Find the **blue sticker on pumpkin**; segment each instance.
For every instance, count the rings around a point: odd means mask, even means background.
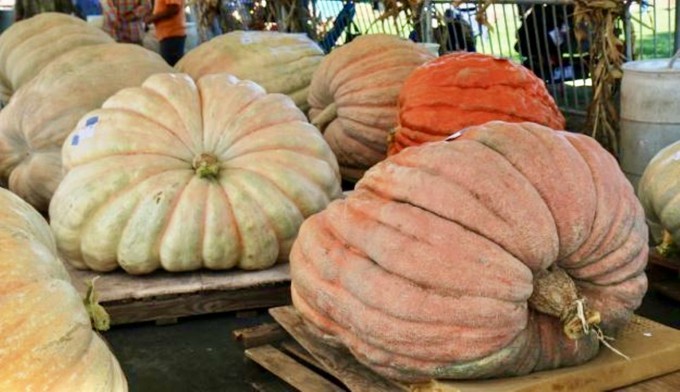
[[[72,137],[71,142],[71,146],[76,146],[82,141],[93,136],[95,127],[98,122],[98,116],[94,116],[87,119],[83,128],[82,128]]]

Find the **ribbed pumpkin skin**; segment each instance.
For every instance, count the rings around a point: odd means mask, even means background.
[[[63,175],[61,165],[61,145],[81,117],[89,111],[98,107],[109,97],[122,88],[139,85],[149,76],[156,73],[173,71],[160,56],[136,45],[111,43],[77,48],[56,59],[47,66],[32,80],[18,91],[7,106],[0,113],[0,178],[8,183],[9,188],[42,212],[47,209],[52,195]]]
[[[638,185],[637,194],[644,208],[647,221],[657,241],[661,239],[661,231],[665,230],[670,233],[675,244],[680,244],[680,142],[676,142],[659,151],[650,162],[644,172]]]
[[[44,13],[15,23],[0,35],[0,101],[6,104],[13,93],[37,75],[46,65],[57,57],[78,47],[115,42],[110,36],[100,29],[95,28],[78,18],[60,13]]]
[[[443,56],[416,69],[405,82],[399,97],[399,110],[398,125],[388,149],[388,155],[394,154],[409,146],[418,145],[426,142],[442,140],[461,129],[491,121],[520,122],[533,122],[555,129],[565,129],[565,120],[546,88],[544,83],[529,70],[508,60],[496,58],[485,54],[461,52]]]
[[[261,31],[234,31],[214,38],[200,45],[188,53],[177,63],[176,68],[197,80],[205,75],[219,73],[229,73],[241,79],[253,81],[265,88],[268,93],[280,93],[288,95],[300,109],[306,112],[308,109],[307,96],[313,73],[318,66],[324,54],[321,48],[304,34],[298,34]]]
[[[303,219],[321,210],[341,193],[337,162],[326,142],[289,98],[281,94],[267,94],[259,85],[224,74],[209,75],[194,83],[188,75],[163,74],[150,77],[141,87],[122,90],[104,103],[103,108],[86,115],[63,146],[63,161],[68,172],[50,204],[51,224],[61,251],[77,267],[105,271],[121,267],[131,274],[148,273],[159,268],[171,271],[193,270],[204,267],[212,269],[263,269],[286,259]],[[219,172],[212,178],[200,178],[194,164],[202,154],[210,154],[219,165]],[[73,144],[73,139],[89,118],[98,117],[94,134]]]
[[[639,203],[613,157],[590,138],[527,123],[519,124],[495,122],[468,129],[458,141],[433,143],[404,150],[369,169],[348,198],[331,203],[327,209],[305,221],[291,252],[292,295],[295,306],[317,335],[330,335],[348,347],[361,362],[387,377],[412,381],[434,378],[482,378],[515,375],[583,363],[598,353],[598,342],[592,334],[574,341],[566,338],[559,319],[533,310],[527,302],[533,291],[533,275],[556,263],[570,275],[590,308],[600,311],[604,333],[615,334],[639,305],[646,289],[647,230]]]
[[[309,114],[310,121],[319,127],[338,159],[343,177],[352,180],[358,180],[365,170],[386,157],[388,133],[396,126],[397,114],[397,98],[405,79],[416,67],[435,58],[426,49],[411,42],[392,35],[374,34],[359,37],[347,44],[335,49],[322,61],[313,78],[308,99],[311,108]]]
[[[117,361],[101,338],[92,331],[89,317],[79,294],[70,282],[69,276],[57,255],[54,239],[45,220],[26,203],[8,191],[0,189],[0,297],[0,364],[0,391],[65,391],[122,392],[127,390],[127,382]]]

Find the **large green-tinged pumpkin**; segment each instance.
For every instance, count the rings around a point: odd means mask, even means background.
[[[263,31],[234,31],[214,38],[200,45],[186,54],[176,65],[177,69],[192,76],[196,80],[205,75],[226,72],[241,79],[253,81],[265,88],[268,93],[282,93],[288,95],[300,109],[306,112],[308,109],[307,96],[313,73],[318,66],[324,54],[321,48],[304,34]]]
[[[6,104],[15,91],[35,77],[44,67],[60,55],[79,47],[114,42],[114,40],[103,31],[89,25],[81,19],[61,13],[44,13],[15,23],[0,35],[0,102]]]
[[[399,109],[398,124],[389,145],[388,155],[394,154],[407,147],[433,141],[443,140],[457,131],[470,126],[483,124],[490,121],[521,122],[532,122],[544,125],[554,129],[565,129],[565,120],[546,88],[545,83],[526,68],[509,60],[478,53],[456,52],[439,58],[417,68],[406,80],[400,94],[398,103]]]
[[[120,392],[127,391],[127,382],[117,361],[100,336],[93,332],[89,317],[78,291],[71,285],[69,276],[58,257],[54,239],[44,218],[29,205],[7,190],[0,188],[0,391],[65,391]]]
[[[388,133],[396,126],[397,116],[397,98],[405,79],[418,66],[435,58],[428,50],[412,42],[392,35],[374,34],[360,37],[347,44],[335,49],[323,60],[313,76],[308,99],[311,108],[309,112],[310,121],[321,130],[338,159],[343,178],[356,181],[362,176],[364,171],[386,157]]]
[[[51,197],[62,177],[61,156],[61,146],[80,118],[90,110],[100,107],[105,100],[122,88],[140,85],[150,75],[173,70],[159,55],[136,45],[112,43],[82,47],[70,51],[54,60],[15,94],[9,105],[0,112],[0,182],[6,182],[9,188],[41,211],[46,211]]]
[[[637,194],[644,208],[648,224],[652,230],[652,234],[657,242],[662,240],[664,231],[668,233],[672,239],[672,243],[680,246],[680,141],[666,147],[657,153],[647,166],[638,185]]]
[[[228,74],[207,75],[195,83],[187,74],[162,74],[150,77],[141,87],[123,90],[106,101],[101,109],[93,111],[83,118],[63,146],[63,161],[67,174],[55,194],[50,207],[51,224],[60,250],[75,267],[106,271],[120,267],[132,274],[148,273],[159,268],[171,271],[187,271],[204,267],[212,269],[264,269],[286,259],[303,219],[325,208],[328,203],[341,195],[339,171],[334,155],[321,135],[289,98],[281,94],[269,94],[253,82],[240,80]]]
[[[457,140],[430,143],[404,150],[369,169],[348,198],[331,203],[327,209],[304,222],[291,253],[292,296],[295,307],[319,337],[347,345],[360,362],[391,378],[413,381],[440,378],[468,379],[519,375],[547,369],[580,364],[594,357],[600,348],[593,327],[614,336],[639,305],[646,290],[647,231],[641,206],[614,158],[589,137],[550,129],[536,124],[494,122],[466,129]],[[581,306],[590,332],[585,333],[577,312]]]

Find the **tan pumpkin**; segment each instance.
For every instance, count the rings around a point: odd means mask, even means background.
[[[323,60],[313,76],[308,101],[310,105],[309,117],[311,122],[321,130],[338,159],[343,177],[348,180],[355,181],[361,177],[364,171],[386,157],[388,133],[397,125],[397,101],[400,89],[408,75],[417,67],[435,58],[428,50],[412,42],[395,36],[382,34],[374,34],[359,37],[347,44],[335,49]]]
[[[206,75],[225,72],[245,80],[251,80],[262,86],[268,93],[282,93],[288,95],[300,109],[306,112],[308,109],[307,96],[313,73],[318,66],[324,54],[321,48],[304,34],[283,33],[264,31],[234,31],[214,38],[200,45],[188,53],[177,63],[176,68],[197,80]]]
[[[17,92],[8,106],[0,112],[0,177],[7,182],[9,188],[42,212],[47,209],[51,196],[62,177],[61,158],[61,146],[80,118],[89,111],[98,107],[109,97],[122,88],[140,85],[149,75],[172,70],[159,55],[135,45],[111,43],[77,48],[58,58],[45,67],[37,76]]]
[[[305,221],[291,252],[292,293],[294,305],[319,337],[347,345],[358,360],[387,377],[415,381],[437,378],[469,379],[509,376],[583,363],[596,355],[600,347],[593,327],[613,336],[628,320],[646,292],[647,229],[641,207],[615,159],[591,138],[527,123],[494,122],[466,129],[456,141],[431,143],[403,150],[368,170],[349,198],[331,203],[327,209]],[[582,304],[583,320],[578,316]],[[590,326],[586,332],[581,321]]]
[[[207,75],[195,83],[188,75],[161,74],[150,77],[141,87],[123,90],[106,101],[101,109],[88,113],[65,142],[63,150],[64,167],[69,171],[55,194],[50,207],[51,224],[61,251],[76,267],[106,271],[121,267],[131,274],[143,274],[161,268],[171,271],[193,270],[204,267],[212,269],[262,269],[286,260],[301,223],[307,217],[325,208],[328,203],[341,195],[339,172],[335,157],[323,138],[288,97],[281,94],[267,94],[259,85],[224,74]]]
[[[676,252],[680,243],[680,141],[664,148],[656,154],[645,169],[638,185],[637,194],[644,208],[648,224],[657,243],[665,241],[659,249],[664,253],[671,249],[666,249],[674,244]],[[667,232],[665,239],[663,232]]]
[[[56,58],[74,49],[84,46],[115,42],[112,38],[100,29],[91,26],[81,19],[61,13],[43,13],[13,24],[0,35],[0,102],[6,104],[15,91],[35,77],[44,67]]]
[[[54,240],[49,227],[41,215],[11,192],[0,189],[0,339],[0,391],[65,391],[122,392],[127,390],[127,382],[117,361],[100,336],[93,332],[88,314],[79,294],[70,282],[69,276],[58,257]]]

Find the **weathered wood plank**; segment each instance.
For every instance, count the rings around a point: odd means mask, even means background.
[[[655,378],[639,383],[634,384],[627,387],[613,390],[617,392],[647,392],[680,391],[680,372],[677,372],[663,376]]]
[[[87,270],[79,270],[65,263],[75,287],[82,293],[86,292],[86,282],[97,276],[96,286],[100,301],[103,305],[110,301],[135,300],[168,295],[190,294],[205,291],[228,290],[235,290],[257,286],[290,282],[289,264],[279,264],[267,270],[257,271],[244,271],[238,270],[217,272],[213,271],[188,272],[184,273],[171,273],[163,271],[158,271],[148,275],[134,276],[119,270],[108,273],[99,273]]]
[[[149,321],[165,318],[176,318],[197,315],[233,311],[247,309],[266,308],[291,303],[289,285],[282,285],[268,286],[237,290],[204,292],[186,295],[170,296],[134,301],[122,301],[110,302],[102,304],[110,315],[112,325]]]
[[[608,350],[603,349],[595,359],[581,366],[534,373],[526,376],[502,379],[467,381],[450,381],[434,380],[427,384],[406,386],[384,379],[386,389],[376,389],[374,379],[378,376],[357,362],[345,348],[332,346],[311,334],[297,312],[291,306],[270,309],[270,314],[319,362],[326,371],[336,377],[353,391],[394,390],[403,389],[425,391],[452,392],[535,391],[553,390],[568,391],[597,390],[609,390],[637,383],[625,389],[626,392],[643,391],[680,390],[680,331],[641,317],[635,316],[614,343],[615,347],[630,356],[631,361],[627,361]],[[667,376],[647,381],[640,381],[667,374]],[[286,348],[290,353],[296,351]]]
[[[234,339],[242,343],[245,348],[249,348],[266,344],[270,344],[283,339],[287,337],[288,335],[284,329],[279,325],[275,323],[268,323],[252,327],[235,330],[232,332]]]
[[[327,371],[322,364],[318,361],[307,351],[298,343],[294,341],[286,341],[281,344],[281,348],[285,351],[291,354],[295,357],[316,368],[323,371]]]
[[[277,376],[289,384],[303,392],[341,392],[342,389],[310,370],[293,359],[270,345],[257,347],[248,349],[245,352],[246,356]]]
[[[680,259],[676,258],[670,258],[664,257],[658,254],[658,253],[654,248],[650,248],[649,257],[648,256],[649,263],[678,271],[680,271]]]
[[[662,294],[680,303],[680,278],[675,280],[669,280],[658,282],[651,282],[652,287]]]
[[[362,365],[344,348],[332,346],[314,337],[307,329],[302,319],[292,306],[269,309],[270,313],[299,344],[303,347],[331,374],[339,380],[352,391],[366,391],[385,392],[404,391],[408,389],[405,385],[393,382],[378,375]]]

